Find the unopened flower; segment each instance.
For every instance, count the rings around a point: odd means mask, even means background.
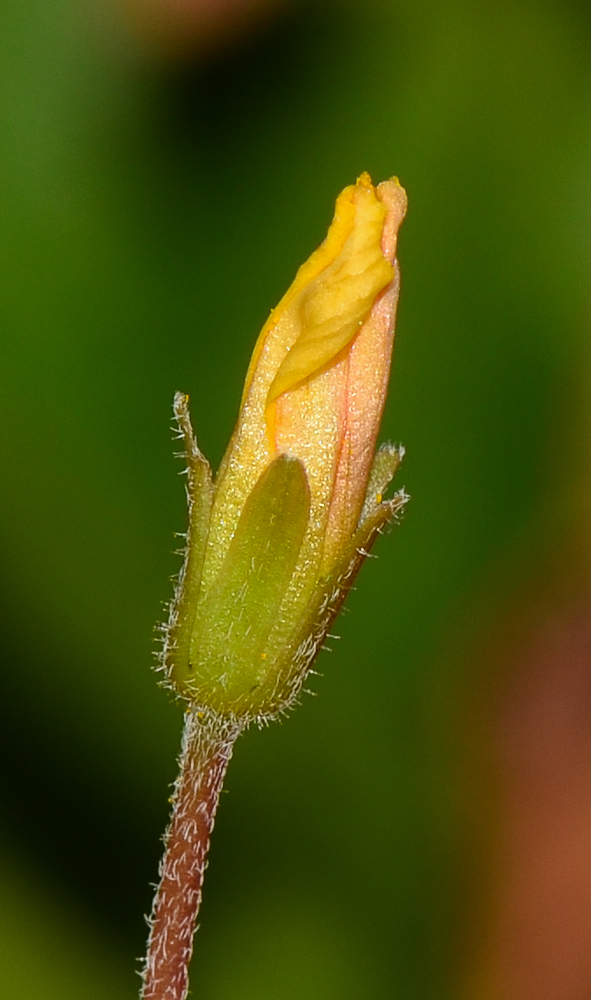
[[[396,251],[397,232],[406,210],[406,195],[395,178],[374,187],[367,173],[340,194],[326,240],[300,269],[296,279],[261,331],[247,374],[238,422],[215,482],[193,436],[185,395],[175,396],[175,413],[187,447],[189,515],[186,555],[166,629],[162,663],[168,684],[195,704],[247,720],[273,717],[293,702],[358,569],[381,527],[395,516],[407,499],[402,491],[389,499],[382,497],[403,455],[390,444],[374,451],[387,388],[399,285]]]

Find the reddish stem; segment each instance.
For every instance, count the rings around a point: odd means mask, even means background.
[[[229,722],[211,713],[193,711],[187,712],[180,761],[180,772],[175,785],[171,821],[165,836],[165,852],[159,869],[160,879],[153,904],[147,953],[143,975],[142,1000],[185,1000],[188,992],[188,970],[191,957],[196,920],[201,900],[206,857],[222,785],[235,741],[242,728],[234,722]]]

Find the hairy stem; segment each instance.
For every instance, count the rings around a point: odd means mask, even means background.
[[[147,953],[143,975],[142,1000],[185,1000],[188,992],[188,970],[191,957],[196,920],[201,900],[206,857],[222,785],[235,740],[241,731],[240,725],[226,720],[213,713],[191,710],[186,713],[179,773],[175,786],[171,821],[164,838],[165,852],[159,870],[160,879],[153,904]]]

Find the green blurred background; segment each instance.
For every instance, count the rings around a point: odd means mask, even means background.
[[[220,808],[193,966],[193,994],[205,1000],[440,1000],[455,998],[582,1000],[591,996],[591,964],[569,955],[566,924],[536,936],[536,914],[557,910],[549,887],[523,911],[510,904],[523,869],[511,865],[515,808],[516,741],[503,744],[508,704],[516,727],[533,716],[502,644],[543,578],[550,604],[572,591],[556,582],[585,547],[591,238],[591,7],[582,0],[296,0],[212,30],[176,16],[173,42],[157,30],[155,18],[105,0],[4,0],[0,13],[0,416],[2,599],[0,993],[12,1000],[133,998],[156,874],[182,718],[151,673],[153,632],[178,566],[173,533],[185,527],[184,494],[170,438],[173,391],[188,391],[201,448],[217,466],[234,423],[246,364],[258,331],[304,259],[324,236],[338,191],[365,169],[377,181],[396,173],[409,192],[409,213],[399,241],[403,283],[390,396],[381,437],[405,443],[408,456],[398,480],[413,496],[403,525],[379,543],[337,628],[342,637],[319,661],[315,692],[288,722],[240,739]],[[575,694],[581,738],[573,752],[583,776],[572,797],[591,817],[591,667],[583,654]],[[591,821],[583,819],[575,872],[583,915],[591,916]],[[534,724],[528,746],[534,771],[547,738]],[[161,0],[160,23],[172,16],[173,3]],[[555,745],[573,732],[569,715]]]

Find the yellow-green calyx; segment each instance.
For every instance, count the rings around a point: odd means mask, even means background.
[[[187,397],[177,393],[174,406],[188,461],[189,526],[186,553],[164,635],[162,665],[168,685],[193,704],[245,720],[271,718],[292,704],[360,565],[381,528],[396,515],[407,499],[402,491],[388,500],[382,497],[402,457],[402,450],[387,444],[374,453],[387,388],[399,284],[396,256],[397,232],[406,210],[406,194],[395,179],[374,187],[366,173],[340,195],[327,239],[300,269],[296,279],[261,331],[247,375],[238,422],[215,482],[208,463],[198,449],[190,423]]]

